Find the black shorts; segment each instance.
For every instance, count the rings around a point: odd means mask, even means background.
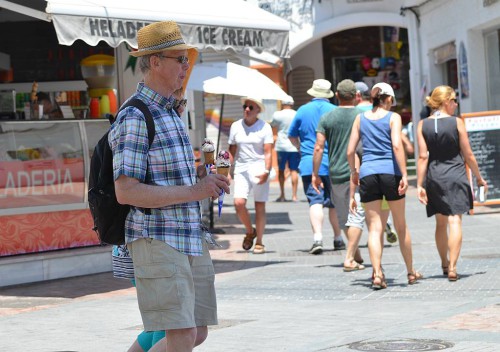
[[[362,203],[365,203],[377,200],[382,200],[384,196],[387,201],[393,201],[401,199],[405,197],[405,195],[399,195],[398,192],[399,183],[403,176],[399,176],[390,174],[371,174],[360,179],[360,198]]]

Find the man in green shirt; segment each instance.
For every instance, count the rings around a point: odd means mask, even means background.
[[[329,172],[332,188],[332,196],[337,212],[339,223],[349,241],[344,266],[344,271],[351,271],[364,269],[358,246],[365,220],[363,208],[359,207],[356,214],[349,214],[350,186],[350,169],[347,160],[347,147],[349,142],[352,126],[356,117],[361,111],[354,106],[357,91],[354,83],[350,78],[340,82],[337,86],[336,96],[339,102],[338,108],[323,115],[316,129],[317,135],[313,158],[313,166],[312,185],[318,192],[321,185],[321,180],[318,175],[319,166],[326,142],[328,146]]]

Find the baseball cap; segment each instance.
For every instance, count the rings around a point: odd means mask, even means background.
[[[375,84],[372,88],[372,92],[373,90],[373,89],[378,88],[380,89],[380,95],[388,95],[393,97],[393,99],[392,106],[396,106],[396,100],[393,88],[387,83],[383,82],[382,82]]]
[[[366,94],[369,90],[369,88],[366,83],[365,83],[361,81],[356,81],[355,84],[356,90],[362,94]]]

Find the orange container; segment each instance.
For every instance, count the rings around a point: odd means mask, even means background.
[[[117,102],[117,98],[113,90],[109,90],[107,94],[109,98],[109,103],[110,113],[114,115],[115,115],[118,109]]]

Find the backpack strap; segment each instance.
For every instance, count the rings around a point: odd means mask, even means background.
[[[155,135],[155,126],[153,118],[151,113],[147,105],[141,100],[137,98],[132,98],[120,108],[120,111],[130,106],[134,107],[140,110],[144,116],[148,132],[149,149],[151,148]]]
[[[155,134],[155,125],[153,117],[150,110],[146,104],[141,100],[137,98],[132,98],[120,108],[120,111],[130,106],[134,107],[140,110],[145,118],[148,134],[149,149],[150,149],[154,140]],[[144,208],[145,214],[150,215],[152,211],[148,208]],[[146,167],[146,180],[149,166],[147,162]]]

